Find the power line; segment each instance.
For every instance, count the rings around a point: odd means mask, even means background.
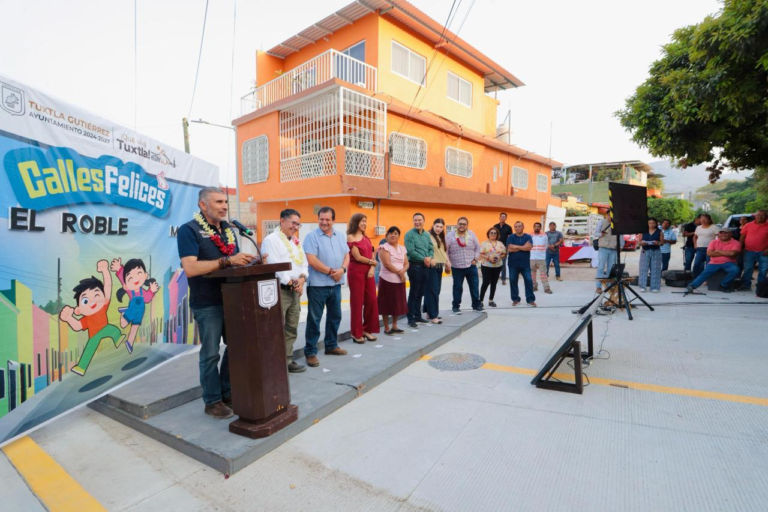
[[[439,42],[435,44],[435,48],[432,56],[426,66],[424,75],[415,94],[413,99],[410,103],[409,108],[403,121],[397,131],[400,132],[406,121],[409,117],[414,104],[426,80],[429,71],[437,56],[439,44],[443,41],[445,33],[452,22],[461,4],[462,0],[458,0],[460,5],[456,6],[456,0],[453,0],[453,2],[446,21],[443,27]],[[454,7],[456,7],[456,11],[454,13]]]
[[[237,10],[237,0],[234,0],[233,32],[232,43],[231,67],[230,80],[230,100],[229,119],[232,120],[232,105],[234,93],[234,73],[235,51],[236,32]],[[229,168],[231,155],[230,152],[230,148],[233,137],[227,136],[227,172]],[[238,176],[237,175],[238,170],[236,165],[235,172],[235,184],[237,185]],[[237,146],[234,150],[237,151]],[[239,203],[239,196],[237,200]]]
[[[191,119],[191,115],[192,109],[194,102],[199,73],[201,59],[204,40],[207,18],[207,14],[208,10],[209,0],[206,0],[204,16],[199,53],[193,89],[192,97],[190,105],[189,112],[187,119]]]
[[[55,282],[55,277],[51,275],[42,274],[28,271],[5,265],[0,265],[0,267],[10,270],[17,273],[28,274],[45,278]]]

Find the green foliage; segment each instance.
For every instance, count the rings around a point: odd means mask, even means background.
[[[763,167],[768,161],[768,103],[766,99],[766,84],[768,80],[768,3],[764,0],[724,0],[722,11],[716,16],[709,16],[699,24],[678,29],[673,35],[671,42],[663,47],[662,57],[651,65],[649,77],[626,102],[625,108],[616,114],[625,128],[632,133],[632,139],[658,157],[671,157],[675,163],[683,167],[703,163],[714,162],[709,168],[711,181],[717,180],[725,166],[736,170]]]
[[[714,223],[719,224],[723,223],[727,218],[728,215],[723,211],[719,209],[714,209],[707,211],[701,208],[698,208],[691,217],[692,218],[701,214],[706,213],[710,215]]]
[[[647,189],[661,190],[660,191],[664,190],[664,184],[662,179],[656,176],[647,178]]]
[[[648,198],[648,213],[649,217],[655,217],[660,222],[665,219],[669,219],[674,224],[689,220],[693,217],[692,204],[686,200],[670,198]]]
[[[55,301],[49,300],[45,305],[40,308],[51,315],[58,315],[63,306],[62,302],[59,300]]]
[[[623,176],[622,175],[622,169],[601,169],[596,172],[596,175],[594,181],[621,181]]]

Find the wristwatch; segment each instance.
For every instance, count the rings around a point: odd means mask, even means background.
[[[341,267],[346,275],[347,272],[347,268],[342,266],[343,267]]]

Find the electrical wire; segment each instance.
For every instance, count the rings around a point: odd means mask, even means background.
[[[231,62],[230,83],[230,100],[229,119],[232,120],[232,106],[234,94],[234,74],[235,52],[236,29],[237,13],[237,0],[234,0],[233,30]],[[229,169],[231,160],[230,146],[231,148],[232,136],[227,136],[227,173]],[[235,171],[235,184],[237,184],[238,176],[237,177],[238,170],[236,164]],[[240,201],[239,196],[236,201]],[[234,151],[238,151],[236,147]]]
[[[197,65],[196,70],[195,78],[189,112],[187,119],[191,119],[191,114],[194,102],[196,92],[196,88],[198,80],[203,46],[206,27],[209,0],[206,0],[204,16],[200,45]]]
[[[406,121],[409,119],[411,111],[426,80],[428,73],[438,54],[438,48],[440,44],[444,39],[445,33],[452,22],[461,4],[462,0],[458,0],[460,5],[456,6],[456,0],[453,0],[453,2],[447,19],[443,27],[443,30],[441,34],[440,39],[436,44],[431,58],[427,64],[423,78],[418,87],[413,99],[410,104],[405,116],[397,132],[401,131]],[[454,7],[456,7],[456,11],[454,13]]]

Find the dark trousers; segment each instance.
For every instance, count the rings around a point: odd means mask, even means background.
[[[338,347],[337,335],[342,316],[341,307],[341,285],[323,286],[318,287],[312,286],[307,287],[308,305],[308,313],[305,334],[305,346],[304,350],[305,356],[317,355],[317,346],[320,334],[320,324],[323,314],[323,310],[327,308],[324,341],[325,351],[331,350]]]
[[[693,268],[693,275],[694,279],[698,277],[703,271],[707,262],[709,261],[709,257],[707,255],[707,248],[696,248],[695,257]]]
[[[418,319],[423,318],[421,313],[422,301],[424,297],[430,270],[428,267],[421,265],[414,265],[412,262],[407,272],[410,283],[410,288],[408,298],[408,310],[407,317],[409,324]]]
[[[438,268],[429,267],[426,289],[424,297],[424,310],[432,320],[439,316],[439,297],[441,290],[443,269],[442,265]]]
[[[511,298],[513,302],[520,302],[521,298],[519,294],[519,288],[518,286],[519,276],[522,275],[524,282],[525,295],[527,303],[535,302],[535,296],[533,290],[533,285],[530,267],[525,267],[523,268],[510,266],[509,268],[510,286]]]
[[[480,293],[480,303],[484,301],[485,294],[490,286],[490,291],[489,300],[493,301],[495,294],[497,283],[502,270],[504,268],[503,265],[499,267],[493,267],[481,266],[482,280],[483,281]]]
[[[663,253],[661,254],[662,258],[662,272],[668,270],[669,264],[671,257],[671,253]]]
[[[199,369],[203,400],[206,405],[211,405],[231,396],[231,389],[228,358],[228,350],[225,348],[219,369],[219,357],[220,344],[223,338],[226,344],[226,337],[224,323],[223,305],[213,305],[205,307],[197,307],[192,309],[194,319],[197,324],[200,338]]]
[[[684,247],[684,270],[691,271],[693,264],[694,258],[697,250],[693,247]]]
[[[507,276],[507,255],[506,255],[502,258],[502,262],[501,269],[502,267],[501,275],[501,279],[506,282]]]
[[[550,262],[554,263],[555,273],[556,277],[560,277],[561,273],[560,269],[559,252],[551,255],[548,251],[545,258],[545,262],[547,270],[547,277],[549,274]]]
[[[472,308],[477,308],[480,306],[479,293],[479,280],[477,267],[473,265],[467,268],[459,269],[452,266],[453,284],[453,300],[452,304],[453,308],[460,308],[463,292],[463,285],[465,278],[468,284],[471,298]]]

